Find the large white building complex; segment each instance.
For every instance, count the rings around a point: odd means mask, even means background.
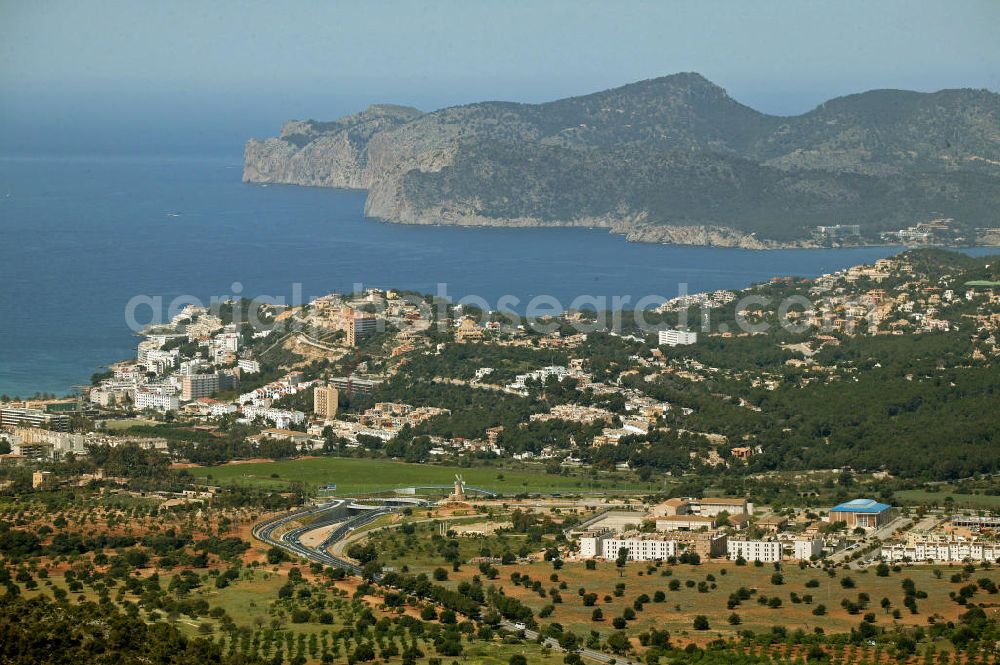
[[[617,535],[608,530],[585,532],[580,539],[580,558],[602,558],[608,560],[617,559],[622,549],[628,550],[627,559],[635,561],[646,561],[665,560],[678,554],[678,543],[674,540],[665,538],[656,534],[645,534],[637,532],[633,532]]]
[[[760,519],[755,525],[771,534],[762,537],[748,535],[747,528],[753,520],[754,504],[746,497],[674,497],[661,502],[642,512],[635,510],[607,510],[582,523],[576,533],[579,537],[579,557],[615,560],[622,549],[628,550],[628,559],[637,561],[666,560],[684,553],[695,554],[704,559],[723,557],[733,560],[741,558],[749,562],[779,562],[783,560],[812,561],[822,557],[825,543],[818,535],[785,530],[789,520],[785,517],[770,515]]]
[[[663,346],[694,345],[697,341],[697,333],[679,330],[661,330],[658,334],[658,341],[659,345]]]
[[[133,402],[136,409],[140,411],[148,409],[162,412],[175,411],[180,408],[180,400],[173,387],[164,385],[149,385],[136,388],[133,394]]]

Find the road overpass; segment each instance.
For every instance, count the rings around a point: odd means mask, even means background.
[[[399,488],[392,490],[398,494],[415,494],[421,490],[445,490],[449,491],[455,489],[455,484],[450,485],[428,485]],[[490,498],[495,498],[499,496],[499,493],[487,489],[463,485],[463,490],[466,494],[471,493]]]
[[[345,498],[335,500],[270,518],[255,525],[251,534],[257,539],[272,546],[278,547],[294,555],[323,565],[341,568],[355,575],[363,573],[361,567],[351,560],[330,554],[328,548],[357,529],[385,515],[406,507],[426,505],[425,500],[405,497],[358,500]],[[307,533],[336,523],[340,523],[317,547],[311,547],[303,544],[301,538]],[[276,534],[281,528],[307,518],[307,523]]]

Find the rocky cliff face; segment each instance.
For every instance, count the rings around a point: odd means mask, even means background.
[[[369,141],[421,116],[421,111],[407,107],[384,105],[375,105],[362,112],[331,123],[321,123],[309,121],[289,121],[284,124],[279,137],[260,140],[252,139],[246,144],[243,179],[247,182],[287,184],[356,189],[367,189],[372,182],[368,157]]]
[[[262,141],[250,140],[245,149],[244,182],[273,183],[356,189],[365,189],[368,185],[365,175],[363,149],[352,143],[346,133],[321,137],[300,148],[279,138],[270,138]]]
[[[245,152],[244,181],[369,190],[364,214],[400,223],[525,226],[601,226],[636,241],[750,247],[808,244],[810,227],[821,224],[858,223],[873,240],[880,230],[911,224],[930,214],[953,216],[972,227],[996,227],[1000,190],[1000,96],[986,91],[946,91],[930,94],[883,90],[833,100],[802,116],[786,118],[764,115],[731,99],[724,91],[696,74],[679,74],[589,95],[536,105],[492,102],[449,108],[426,114],[409,107],[378,105],[332,122],[290,121],[276,138],[248,141]]]

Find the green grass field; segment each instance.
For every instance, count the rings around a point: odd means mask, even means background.
[[[922,505],[929,505],[936,504],[943,507],[946,503],[946,497],[952,497],[954,507],[973,509],[992,510],[1000,509],[1000,496],[973,494],[961,494],[948,491],[945,487],[939,492],[929,492],[925,490],[901,490],[893,493],[897,500],[902,503]]]
[[[130,419],[108,420],[105,421],[103,426],[105,430],[116,431],[126,430],[132,427],[148,425],[154,425],[158,424],[157,421],[141,418],[132,418]]]
[[[477,487],[508,495],[523,493],[587,493],[605,491],[646,493],[663,489],[661,483],[641,483],[608,476],[596,481],[585,475],[569,476],[546,474],[541,467],[504,468],[483,466],[470,468],[425,464],[414,464],[374,459],[321,457],[317,458],[190,468],[189,472],[200,480],[211,484],[255,486],[277,489],[287,488],[291,482],[299,482],[312,491],[324,484],[337,484],[337,494],[346,496],[423,485],[448,485],[453,483],[456,474],[462,474],[468,487]]]

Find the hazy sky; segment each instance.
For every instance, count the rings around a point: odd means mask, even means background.
[[[164,143],[196,133],[238,145],[248,133],[270,133],[288,117],[330,118],[374,102],[410,103],[425,109],[485,99],[541,101],[681,71],[699,71],[740,101],[769,113],[802,113],[828,97],[879,87],[934,90],[946,87],[1000,88],[1000,0],[917,1],[789,0],[667,2],[497,1],[246,2],[166,0],[0,0],[0,146],[29,147],[46,137],[65,137],[91,126],[90,142],[143,133]]]

